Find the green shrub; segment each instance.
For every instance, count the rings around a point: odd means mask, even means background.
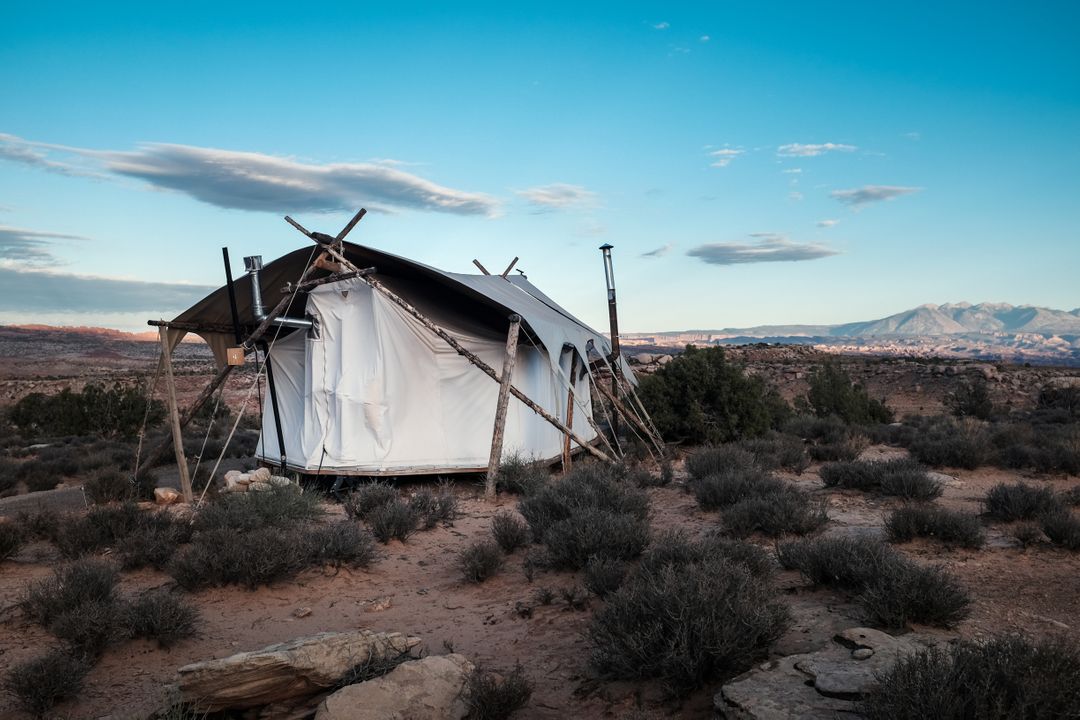
[[[910,500],[931,500],[941,496],[945,488],[940,481],[933,479],[919,463],[908,459],[896,459],[885,461],[863,461],[830,463],[820,468],[820,476],[825,486],[878,492],[884,495],[901,497]]]
[[[852,434],[846,438],[836,443],[821,443],[810,445],[808,449],[808,453],[811,459],[818,462],[853,461],[858,459],[861,454],[869,445],[869,439],[859,434]]]
[[[955,467],[967,469],[977,469],[989,460],[991,452],[989,438],[984,428],[975,421],[958,422],[948,418],[935,418],[923,423],[909,445],[912,455],[921,462],[934,467]]]
[[[51,576],[31,583],[20,602],[20,607],[29,619],[47,628],[64,613],[77,613],[81,607],[94,603],[112,604],[115,600],[115,589],[118,579],[117,570],[109,563],[97,560],[80,560],[58,567]]]
[[[49,631],[57,637],[69,643],[71,647],[83,655],[91,658],[100,656],[108,646],[127,637],[129,633],[121,605],[114,599],[104,600],[88,600],[81,603],[75,608],[61,612],[52,620],[48,627]]]
[[[690,481],[687,486],[703,510],[713,510],[729,506],[746,498],[771,496],[782,492],[786,486],[784,482],[768,474],[759,468],[753,467],[746,470],[734,469],[723,471]]]
[[[385,544],[394,538],[403,542],[417,529],[419,517],[416,511],[406,503],[398,498],[368,512],[366,517],[366,521],[374,536],[381,542]]]
[[[590,558],[629,560],[638,556],[650,542],[648,518],[626,513],[615,513],[601,508],[587,508],[576,511],[566,518],[553,523],[544,533],[542,542],[547,552],[547,566],[557,569],[580,569],[585,567]]]
[[[1052,543],[1071,551],[1080,550],[1080,520],[1066,508],[1061,507],[1041,515],[1041,522],[1042,530]]]
[[[190,528],[184,520],[174,520],[172,516],[164,511],[154,513],[147,513],[143,515],[141,523],[127,534],[116,540],[115,547],[120,557],[123,568],[127,570],[145,567],[153,567],[160,570],[164,569],[180,543],[190,539]]]
[[[142,637],[154,640],[163,648],[171,647],[180,641],[195,635],[199,614],[191,604],[171,593],[164,591],[152,591],[144,594],[126,607],[126,624],[132,637]]]
[[[668,554],[664,563],[647,555],[636,572],[632,573],[595,614],[586,633],[592,648],[591,665],[604,676],[625,680],[660,679],[671,692],[681,695],[705,683],[727,679],[744,670],[784,633],[790,620],[786,606],[776,600],[767,582],[743,565],[696,549],[678,555]]]
[[[144,390],[138,386],[125,387],[117,382],[111,389],[91,382],[78,394],[67,388],[54,395],[32,393],[19,400],[9,409],[8,419],[21,430],[34,436],[95,435],[133,437],[142,426],[144,415],[148,411],[147,428],[159,424],[164,418],[164,405],[158,400],[148,400]]]
[[[166,571],[183,589],[196,590],[204,587],[237,584],[253,590],[262,585],[268,585],[277,580],[290,576],[308,564],[309,554],[302,537],[297,531],[271,527],[265,527],[243,532],[228,528],[209,530],[198,533],[188,547],[176,553],[166,567]]]
[[[825,444],[837,444],[848,438],[851,431],[843,420],[835,416],[818,417],[811,414],[801,414],[789,418],[784,424],[782,428],[783,433],[808,441],[813,441]]]
[[[518,454],[513,454],[502,460],[498,468],[496,476],[496,488],[498,492],[506,492],[522,496],[529,496],[544,486],[549,478],[549,474],[545,468],[533,461]]]
[[[1067,417],[1074,419],[1080,419],[1080,383],[1070,385],[1058,386],[1048,385],[1043,387],[1040,391],[1038,399],[1038,407],[1063,411]]]
[[[723,349],[719,347],[699,349],[689,345],[685,352],[653,374],[642,378],[638,390],[639,396],[662,436],[669,441],[691,444],[722,443],[760,435],[772,428],[778,428],[790,413],[790,409],[780,396],[761,379],[747,374],[742,368],[728,363]]]
[[[987,515],[999,521],[1029,520],[1061,507],[1051,488],[1044,486],[1037,487],[1021,482],[1013,484],[999,483],[990,489],[983,501]]]
[[[532,695],[532,688],[525,675],[523,668],[519,662],[514,670],[503,676],[499,675],[479,666],[469,674],[467,694],[470,720],[506,720],[517,710],[525,706]]]
[[[375,480],[360,485],[343,500],[343,506],[349,518],[365,520],[371,512],[391,502],[397,501],[401,498],[396,488],[388,482]]]
[[[893,511],[886,520],[885,529],[890,541],[897,543],[907,542],[917,537],[929,537],[948,545],[952,545],[976,549],[982,547],[985,542],[985,533],[978,518],[967,514],[930,505],[906,505]]]
[[[368,568],[377,556],[376,542],[372,533],[351,522],[337,522],[324,525],[316,525],[306,530],[303,535],[303,542],[307,547],[308,557],[307,562],[316,565],[330,565],[336,568],[344,566]]]
[[[499,570],[503,561],[503,554],[498,544],[491,540],[479,540],[469,545],[459,556],[459,566],[464,577],[468,581],[474,583],[480,583],[492,576]]]
[[[23,527],[19,523],[7,521],[9,522],[0,522],[0,562],[6,560],[14,555],[22,546],[26,539],[26,533]]]
[[[133,499],[137,498],[137,487],[131,482],[126,474],[114,469],[107,469],[103,468],[93,472],[89,478],[84,481],[83,488],[88,498],[95,503],[105,503]]]
[[[627,573],[627,564],[622,561],[609,558],[592,557],[586,562],[584,584],[586,589],[603,599],[620,587]]]
[[[991,441],[994,447],[994,464],[1007,468],[1031,468],[1043,473],[1055,473],[1080,474],[1080,426],[1073,424],[1038,424],[1013,422],[997,426],[991,436]]]
[[[773,433],[768,436],[741,441],[740,446],[752,454],[757,464],[767,470],[781,469],[800,474],[809,466],[810,462],[805,443],[798,438],[788,435]]]
[[[603,510],[616,515],[626,514],[645,520],[648,515],[648,497],[645,492],[618,479],[614,468],[596,463],[579,463],[568,473],[558,480],[523,498],[519,503],[519,511],[529,524],[534,541],[541,542],[548,529],[558,521],[565,520],[580,512],[590,510]]]
[[[858,711],[869,720],[894,720],[898,718],[937,718],[941,720],[1012,720],[1016,718],[1080,718],[1080,652],[1074,642],[1061,639],[1033,640],[1013,636],[994,638],[984,643],[963,640],[955,644],[930,648],[902,657],[879,677],[875,686],[861,702]]]
[[[982,377],[963,381],[946,399],[945,403],[955,417],[971,417],[986,421],[994,414],[994,406],[990,396],[988,385]]]
[[[4,688],[16,698],[22,708],[35,717],[44,717],[53,706],[62,701],[76,697],[82,687],[83,681],[91,666],[86,660],[66,650],[55,649],[38,658],[12,667],[5,678]]]
[[[270,490],[253,492],[224,494],[212,502],[205,503],[195,517],[194,530],[201,531],[228,529],[247,531],[266,527],[286,528],[304,521],[316,519],[324,514],[319,495],[309,492],[299,492],[295,485],[286,487],[272,486]]]
[[[725,531],[737,537],[746,537],[756,531],[773,538],[788,534],[803,535],[816,531],[828,522],[825,503],[821,501],[814,501],[804,492],[790,485],[785,485],[781,490],[771,493],[746,497],[729,506],[721,513]]]
[[[530,540],[530,533],[528,525],[518,517],[508,512],[500,512],[495,515],[492,521],[491,531],[495,540],[503,551],[508,554],[513,553],[516,549],[528,545]]]
[[[893,421],[893,413],[880,401],[870,398],[865,389],[859,385],[855,384],[838,363],[829,362],[814,368],[808,379],[809,388],[807,394],[798,405],[820,418],[834,416],[849,424],[862,424],[889,423]]]
[[[784,568],[797,570],[814,584],[832,585],[856,594],[856,600],[871,623],[891,628],[903,628],[909,621],[949,628],[965,618],[970,611],[971,598],[951,575],[941,568],[919,566],[876,539],[862,536],[839,536],[789,542],[778,547],[778,556]]]
[[[32,511],[19,511],[16,516],[16,523],[22,527],[27,537],[44,540],[54,540],[61,522],[59,515],[56,511],[40,506]]]
[[[715,447],[702,448],[689,455],[685,464],[687,471],[693,479],[701,479],[708,476],[733,471],[744,472],[763,469],[753,454],[746,449],[735,444],[728,444]]]
[[[84,516],[68,516],[61,521],[56,531],[55,543],[62,556],[68,558],[77,558],[115,544],[119,540],[126,537],[138,529],[144,521],[144,516],[133,502],[120,505],[92,506]]]
[[[442,482],[437,491],[425,488],[414,494],[409,501],[409,506],[418,515],[420,526],[426,530],[432,529],[439,524],[451,524],[457,515],[457,499],[453,492],[453,485],[449,482]]]

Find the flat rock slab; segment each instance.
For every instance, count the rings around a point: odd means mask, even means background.
[[[469,674],[474,666],[462,655],[452,654],[444,656],[433,656],[403,663],[386,675],[342,688],[324,700],[317,710],[315,720],[462,720],[469,710],[465,692]]]
[[[714,698],[715,709],[721,717],[737,720],[830,720],[840,714],[855,713],[855,701],[872,688],[876,675],[889,669],[899,657],[940,642],[940,638],[914,634],[897,637],[869,628],[853,628],[839,632],[826,647],[815,652],[788,656],[765,664],[738,677],[722,687]]]
[[[222,658],[187,665],[178,670],[178,687],[182,701],[194,703],[201,712],[215,712],[228,709],[253,708],[315,695],[337,684],[352,668],[373,658],[392,658],[404,653],[418,652],[421,639],[397,633],[377,633],[365,630],[337,633],[324,633]]]

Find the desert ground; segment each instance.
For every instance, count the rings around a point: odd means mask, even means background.
[[[199,611],[197,634],[164,651],[148,640],[128,640],[111,645],[89,673],[78,697],[55,706],[53,716],[76,718],[144,718],[167,704],[178,667],[325,631],[368,629],[419,636],[429,654],[461,653],[475,663],[506,673],[520,662],[534,692],[515,718],[620,718],[642,710],[646,717],[714,718],[714,699],[723,681],[711,682],[678,699],[667,697],[658,682],[609,681],[596,676],[589,664],[588,623],[605,601],[584,592],[582,572],[529,569],[523,549],[507,556],[499,573],[481,583],[466,582],[457,563],[460,553],[473,541],[489,537],[492,519],[500,511],[516,512],[520,497],[504,492],[494,502],[484,499],[480,477],[453,477],[459,512],[451,521],[378,546],[378,558],[369,568],[309,569],[253,591],[233,585],[182,592],[181,597]],[[1014,535],[1016,524],[985,520],[986,544],[979,549],[948,548],[926,538],[894,546],[917,563],[944,566],[972,594],[970,615],[950,630],[914,625],[903,631],[928,637],[981,639],[1007,632],[1080,639],[1080,554],[1039,540],[1024,546]],[[996,404],[1018,409],[1030,406],[1048,380],[1078,375],[1075,369],[856,357],[845,364],[852,377],[901,415],[942,413],[946,396],[961,377],[984,377]],[[0,402],[7,406],[31,392],[52,392],[94,381],[128,380],[153,373],[156,345],[125,340],[5,337],[0,349]],[[0,675],[57,644],[52,634],[23,615],[19,603],[29,583],[48,576],[63,560],[52,543],[34,539],[0,565]],[[840,631],[867,624],[848,594],[812,585],[795,570],[780,570],[774,580],[777,595],[791,608],[793,623],[760,662],[819,649]],[[904,501],[873,493],[825,486],[819,473],[824,463],[815,461],[799,473],[778,469],[774,474],[827,504],[825,535],[882,535],[886,516]],[[1080,486],[1080,476],[1023,469],[937,467],[945,492],[934,503],[947,509],[980,515],[987,491],[999,483],[1023,481],[1062,492]],[[697,448],[675,447],[674,479],[664,487],[648,487],[649,521],[655,532],[677,528],[697,538],[720,526],[720,513],[701,509],[690,491],[685,461]],[[730,349],[729,358],[770,382],[789,400],[805,393],[807,375],[823,356],[805,348],[750,346]],[[18,511],[41,506],[81,513],[86,502],[77,477],[63,477],[57,490],[17,494],[0,501],[0,518],[12,523]],[[197,393],[212,371],[209,355],[201,345],[182,345],[177,365],[182,406]],[[146,568],[121,573],[120,591],[129,594],[176,584],[167,573]],[[861,450],[860,460],[876,460],[908,456],[905,447],[873,442]],[[400,483],[403,498],[436,485],[436,477]],[[0,716],[27,717],[9,694],[0,696]],[[325,501],[326,522],[346,521],[340,502]],[[241,377],[230,385],[226,399],[238,404],[247,385]],[[749,540],[772,554],[777,541],[755,533]],[[575,589],[582,602],[568,602],[561,593]],[[550,604],[540,602],[543,588],[555,591]],[[166,482],[175,469],[163,468],[158,483]],[[243,467],[242,458],[225,467]]]

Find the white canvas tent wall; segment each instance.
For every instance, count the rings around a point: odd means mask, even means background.
[[[283,453],[292,469],[310,473],[390,475],[484,470],[488,464],[498,385],[399,307],[357,278],[321,285],[295,302],[288,315],[315,318],[319,329],[316,338],[302,331],[282,332],[271,349],[285,453],[278,446],[271,400],[267,394],[258,456],[275,465]],[[571,364],[576,357],[574,430],[587,442],[596,435],[584,416],[592,411],[587,361],[611,353],[607,339],[572,316],[522,277],[449,274],[400,257],[345,242],[343,252],[358,267],[376,266],[378,280],[407,300],[490,366],[501,366],[510,314],[522,316],[522,332],[512,384],[565,424]],[[520,402],[510,399],[503,451],[552,460],[561,454],[564,435]],[[234,344],[226,288],[221,288],[175,319],[174,325],[193,327],[212,347],[221,365],[227,347]],[[276,299],[285,283],[298,281],[313,254],[309,246],[266,265],[261,276],[262,293]],[[249,276],[236,282],[238,316],[251,322]],[[171,330],[173,342],[178,342],[184,330]],[[623,364],[625,376],[632,379],[632,372]]]

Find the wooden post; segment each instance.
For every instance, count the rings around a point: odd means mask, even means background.
[[[189,472],[182,442],[182,434],[176,396],[171,356],[171,351],[166,328],[162,327],[159,331],[162,355],[164,365],[169,413],[172,432],[172,437],[180,478],[181,489],[185,502],[189,504],[193,503],[193,494]]]
[[[662,441],[654,435],[653,431],[649,428],[613,394],[600,383],[595,383],[595,386],[608,400],[612,404],[613,412],[623,417],[638,430],[652,443],[656,451],[662,455],[664,449]]]
[[[573,352],[572,357],[570,370],[566,417],[566,424],[568,428],[573,429],[573,422],[575,402],[575,391],[574,387],[577,364],[577,354]],[[564,473],[568,472],[571,467],[571,441],[569,436],[565,436],[564,440],[562,456],[562,469]]]
[[[517,347],[521,318],[518,314],[510,315],[510,325],[507,338],[493,431],[492,441],[485,487],[485,495],[489,500],[495,498],[496,492],[496,477],[501,461],[505,427],[505,423],[513,370],[516,360]]]

